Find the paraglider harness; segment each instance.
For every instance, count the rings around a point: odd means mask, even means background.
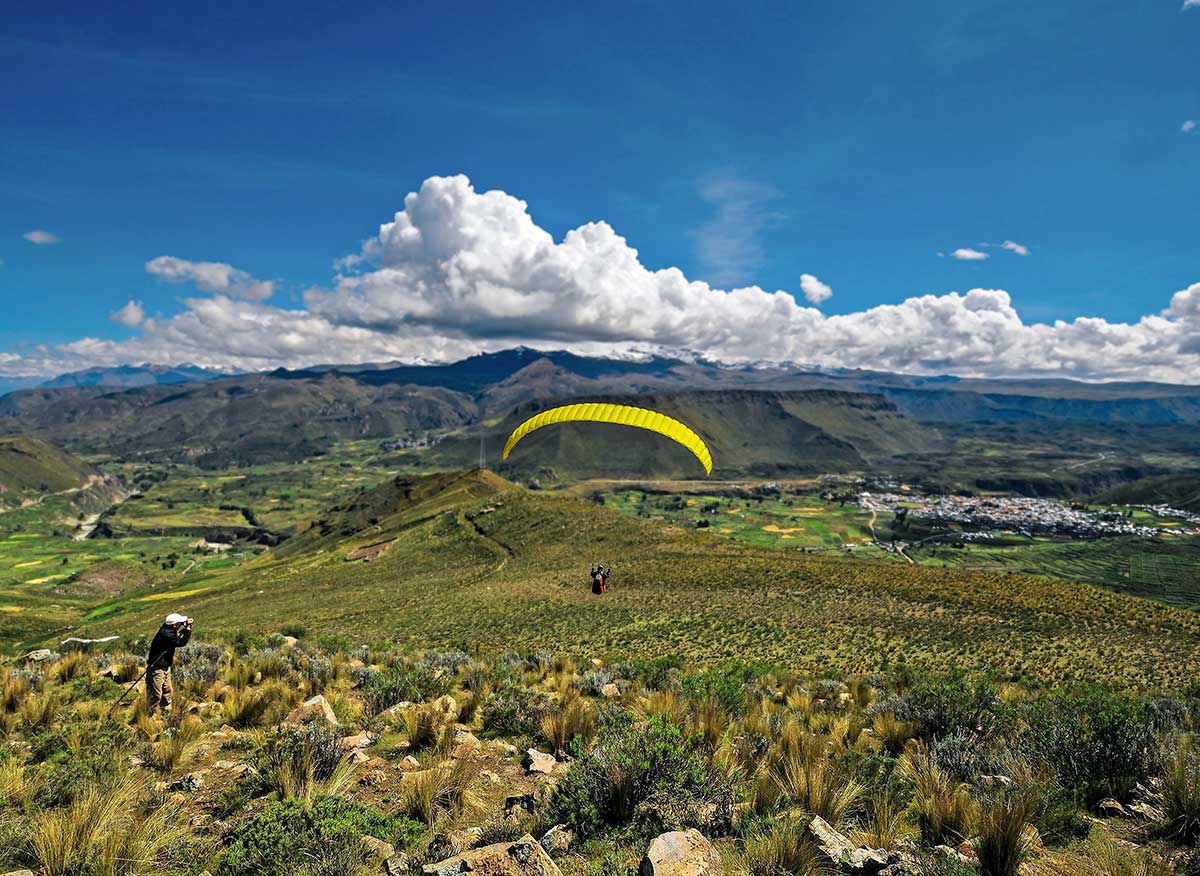
[[[605,592],[607,581],[611,574],[611,570],[607,569],[601,564],[592,569],[590,573],[592,582],[592,594],[601,595]]]

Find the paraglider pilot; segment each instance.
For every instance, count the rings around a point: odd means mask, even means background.
[[[611,573],[601,564],[597,564],[590,572],[592,583],[592,592],[598,595],[603,594],[606,588],[607,580]]]

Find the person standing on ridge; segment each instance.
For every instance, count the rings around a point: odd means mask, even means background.
[[[592,586],[592,592],[597,595],[601,595],[605,592],[607,581],[610,573],[602,564],[598,564],[591,570]]]
[[[147,659],[147,679],[146,690],[152,713],[160,708],[169,712],[172,698],[171,669],[176,648],[185,646],[190,638],[193,622],[192,618],[176,613],[170,613],[166,618],[151,642]]]

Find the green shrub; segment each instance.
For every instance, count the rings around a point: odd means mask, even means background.
[[[283,726],[269,738],[255,759],[255,772],[264,788],[276,792],[282,797],[305,797],[314,786],[331,778],[346,755],[337,732],[322,722],[313,721],[300,727]]]
[[[545,699],[530,689],[519,684],[511,684],[493,690],[484,700],[482,721],[484,730],[490,735],[505,736],[532,736],[539,731],[541,719],[545,716],[547,709]]]
[[[744,714],[747,703],[747,686],[761,674],[758,669],[744,663],[734,661],[701,672],[682,676],[680,681],[684,690],[689,696],[698,701],[712,700],[717,702],[729,713],[736,716]]]
[[[665,655],[656,658],[629,660],[613,668],[618,676],[633,679],[640,679],[647,688],[653,690],[662,690],[670,680],[673,674],[679,672],[684,666],[684,660],[677,655]]]
[[[372,713],[377,714],[399,703],[407,701],[419,703],[445,695],[450,690],[450,679],[443,673],[427,665],[407,665],[401,664],[369,676],[363,686],[363,695]]]
[[[292,623],[281,627],[280,631],[281,635],[293,637],[297,639],[303,639],[307,634],[307,629],[303,624],[297,623]]]
[[[985,680],[971,680],[964,673],[955,672],[947,675],[923,677],[915,680],[906,698],[907,710],[897,716],[916,723],[919,737],[927,741],[957,732],[974,733],[980,725],[991,723],[996,695],[994,686]]]
[[[423,831],[422,825],[403,817],[392,817],[352,801],[334,797],[322,797],[307,808],[296,799],[271,803],[235,832],[219,871],[219,876],[292,876],[301,860],[331,859],[340,855],[351,861],[358,853],[360,837],[369,835],[392,842],[399,847],[409,847]]]
[[[1031,704],[1026,711],[1028,729],[1023,741],[1026,756],[1033,762],[1042,761],[1054,772],[1063,788],[1079,791],[1088,805],[1109,796],[1128,802],[1138,783],[1146,783],[1157,768],[1158,744],[1154,727],[1155,713],[1149,702],[1090,686],[1081,692],[1055,692]]]
[[[653,717],[642,727],[616,728],[597,738],[592,748],[585,752],[555,789],[549,806],[553,822],[566,824],[583,839],[609,827],[629,827],[639,835],[647,836],[682,827],[704,827],[709,833],[728,831],[732,815],[733,795],[731,780],[700,753],[697,739],[686,738],[678,726],[660,717]]]

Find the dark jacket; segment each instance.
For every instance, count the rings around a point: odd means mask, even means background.
[[[172,667],[175,649],[186,645],[190,639],[191,631],[188,627],[181,627],[177,632],[165,623],[156,634],[151,643],[147,660],[147,666],[151,669],[159,669]]]

